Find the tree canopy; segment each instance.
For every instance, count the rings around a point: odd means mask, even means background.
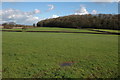
[[[101,14],[93,15],[89,14],[87,15],[71,15],[62,17],[54,18],[43,20],[38,22],[37,25],[39,27],[54,27],[69,28],[92,28],[107,29],[116,29],[116,30],[120,29],[120,26],[118,18],[120,15],[105,14]]]

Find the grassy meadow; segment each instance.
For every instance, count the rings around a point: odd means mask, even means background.
[[[64,31],[77,32],[94,32],[96,31],[92,31],[85,29],[80,29],[68,28],[59,28],[55,27],[57,28],[52,27],[54,28],[48,27],[40,27],[36,28],[30,28],[26,30],[29,31]]]
[[[62,31],[75,32],[90,32],[97,33],[101,33],[103,32],[91,31],[92,30],[97,30],[110,32],[119,33],[119,30],[115,30],[101,29],[81,29],[67,28],[62,28],[52,27],[54,28],[48,27],[39,27],[35,28],[29,28],[24,31]],[[22,31],[22,29],[0,29],[1,30],[11,30],[15,31],[18,30]]]
[[[114,35],[94,34],[90,34],[70,33],[48,33],[20,32],[3,32],[2,35],[3,43],[2,41],[2,45],[3,51],[2,49],[3,67],[3,74],[2,72],[3,78],[114,78],[118,76],[118,35]],[[52,28],[50,29],[55,29],[53,28]],[[69,64],[66,63],[71,63]]]

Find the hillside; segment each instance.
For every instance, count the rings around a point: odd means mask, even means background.
[[[117,29],[118,31],[119,27],[119,22],[118,17],[119,15],[106,14],[102,14],[94,15],[88,14],[90,15],[71,15],[62,17],[54,18],[43,20],[38,22],[37,25],[39,27],[54,27],[69,28],[92,28],[107,29]]]

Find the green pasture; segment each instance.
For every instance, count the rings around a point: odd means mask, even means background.
[[[114,30],[102,29],[94,29],[92,30],[97,30],[110,32],[120,33],[120,30]]]
[[[77,32],[94,32],[96,31],[92,31],[85,29],[80,29],[68,28],[58,28],[52,27],[54,28],[48,27],[40,27],[36,28],[30,28],[26,30],[29,31],[64,31]]]
[[[3,78],[114,78],[118,76],[118,36],[116,35],[112,35],[94,34],[90,34],[70,33],[48,33],[20,32],[3,32],[2,35],[2,41],[3,39],[2,46],[2,54],[3,64],[2,68],[3,68],[2,72]],[[64,66],[60,66],[66,62],[74,62],[73,64]]]
[[[87,29],[80,29],[66,28],[58,28],[52,27],[54,28],[48,27],[38,27],[36,28],[28,28],[25,30],[23,31],[62,31],[75,32],[91,32],[100,33],[102,32],[91,31]],[[21,30],[22,32],[22,29],[1,29],[4,30],[12,30],[16,31],[17,30]]]
[[[26,31],[62,31],[75,32],[85,32],[98,33],[102,33],[104,32],[91,31],[92,30],[97,30],[110,32],[117,33],[119,33],[119,30],[115,30],[101,29],[86,29],[88,28],[84,29],[80,29],[68,28],[64,28],[50,27],[38,27],[34,28],[27,28],[26,30],[18,29],[0,29],[1,30],[12,30],[17,31],[15,30]]]

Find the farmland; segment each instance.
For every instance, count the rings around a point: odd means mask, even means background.
[[[85,29],[77,29],[65,28],[57,28],[45,27],[39,27],[41,28],[37,27],[39,28],[29,28],[25,30],[28,31],[65,31],[78,32],[94,32],[96,31],[92,31]],[[13,31],[17,30],[21,30],[22,32],[22,29],[1,29],[4,30],[13,30]]]
[[[114,78],[118,76],[118,68],[117,70],[118,64],[118,35],[112,35],[94,34],[90,34],[70,33],[41,33],[21,32],[3,32],[3,40],[2,44],[3,48],[2,52],[3,60],[3,70],[2,72],[3,78],[97,78]],[[51,28],[52,30],[55,28]],[[67,63],[72,63],[70,64]]]
[[[21,29],[16,29],[18,28],[14,29],[0,29],[0,30],[7,31],[20,32],[24,32],[22,31],[27,32],[62,32],[67,33],[65,32],[70,33],[85,33],[98,34],[107,34],[105,33],[110,34],[116,34],[120,35],[120,34],[119,30],[115,30],[103,29],[94,29],[90,28],[82,29],[68,28],[62,28],[52,27],[54,28],[48,27],[37,27],[35,28],[26,28],[25,30]]]

